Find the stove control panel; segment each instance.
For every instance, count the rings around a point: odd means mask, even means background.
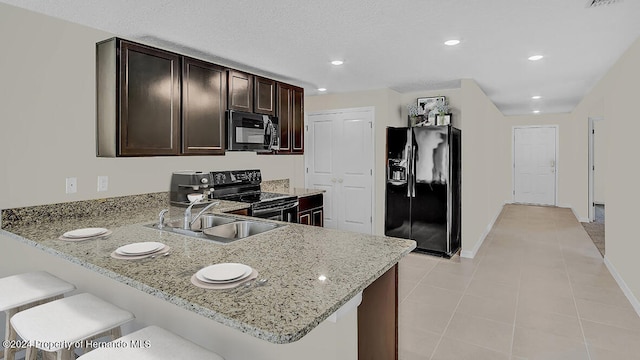
[[[222,185],[247,184],[261,184],[261,174],[260,170],[235,170],[233,171],[215,171],[211,172],[214,187]]]

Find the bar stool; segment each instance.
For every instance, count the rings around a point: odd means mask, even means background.
[[[221,356],[208,350],[166,330],[156,326],[149,326],[118,339],[84,355],[79,357],[77,360],[165,360],[183,359],[196,360],[224,360]]]
[[[9,345],[14,345],[16,340],[16,333],[10,322],[11,317],[19,312],[41,304],[62,298],[64,294],[74,290],[75,286],[44,271],[36,271],[34,272],[24,273],[2,278],[0,280],[0,311],[4,311],[6,315],[5,332],[5,339]],[[3,356],[5,360],[15,360],[16,346],[4,346]]]
[[[25,360],[35,360],[38,349],[48,352],[55,353],[58,360],[74,359],[73,350],[77,347],[81,347],[84,340],[110,335],[113,340],[121,336],[120,326],[134,319],[134,315],[91,294],[83,293],[46,303],[18,313],[11,318],[11,323],[18,335],[28,344]]]

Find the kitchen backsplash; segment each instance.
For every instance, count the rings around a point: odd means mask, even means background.
[[[108,217],[115,215],[122,216],[126,214],[132,222],[150,221],[154,218],[149,216],[149,209],[154,209],[166,207],[168,200],[168,192],[153,193],[98,199],[27,207],[8,209],[2,209],[2,229],[10,230],[14,227],[45,224],[51,221],[56,221],[73,218],[78,219],[89,217],[103,216]]]
[[[285,194],[289,193],[289,179],[281,179],[277,180],[271,180],[265,181],[261,183],[261,191],[279,193],[285,193]]]

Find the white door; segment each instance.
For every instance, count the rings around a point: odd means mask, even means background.
[[[363,109],[345,109],[309,114],[307,119],[308,129],[308,136],[305,154],[307,168],[306,187],[324,189],[324,223],[325,227],[372,234],[373,202],[373,107]]]
[[[556,205],[556,149],[557,129],[555,125],[545,127],[514,127],[513,133],[514,143],[514,202],[519,203],[546,205]]]

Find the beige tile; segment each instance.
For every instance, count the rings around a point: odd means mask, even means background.
[[[473,278],[466,291],[466,294],[480,296],[488,298],[503,299],[515,302],[518,294],[518,290],[508,286],[485,279]]]
[[[614,278],[608,273],[604,274],[595,275],[591,274],[577,273],[575,272],[570,274],[570,281],[574,286],[578,285],[589,286],[608,289],[620,289]]]
[[[463,292],[466,288],[471,279],[469,277],[452,274],[445,272],[436,272],[432,271],[423,278],[421,282],[423,284],[428,284],[433,286],[451,290]]]
[[[432,269],[440,260],[440,258],[434,257],[424,254],[415,253],[411,253],[406,256],[399,262],[399,266],[401,267],[405,266],[419,268],[428,269]]]
[[[444,272],[456,275],[470,278],[473,274],[478,266],[478,262],[469,261],[451,262],[442,261],[432,270],[435,272]]]
[[[502,353],[498,352],[465,342],[444,337],[438,346],[431,360],[509,360],[509,356],[508,353]]]
[[[573,296],[568,280],[547,281],[533,280],[521,282],[520,291],[521,296],[526,297],[542,297],[551,296],[567,298],[572,298]]]
[[[520,309],[516,314],[516,318],[515,323],[517,327],[535,330],[569,338],[578,342],[584,341],[582,330],[578,318],[574,316],[567,316],[554,313],[538,311],[530,309]]]
[[[610,287],[604,288],[597,286],[593,286],[578,284],[573,284],[573,293],[576,299],[582,299],[626,308],[630,309],[632,308],[628,300],[620,288],[614,288]]]
[[[466,294],[468,295],[464,295],[456,311],[456,312],[505,323],[512,325],[515,320],[516,302],[512,299],[507,299],[480,297]]]
[[[586,320],[582,320],[582,325],[587,343],[592,346],[603,349],[615,351],[623,351],[628,354],[635,354],[636,357],[640,352],[640,332],[630,330],[593,322]]]
[[[475,280],[489,281],[514,289],[518,289],[520,281],[520,271],[518,270],[509,269],[508,267],[502,268],[499,266],[493,267],[493,265],[487,266],[483,263],[481,263],[478,268],[473,278]]]
[[[636,360],[640,359],[640,354],[635,351],[631,352],[625,350],[627,349],[619,349],[615,351],[601,348],[590,345],[588,347],[591,360],[632,360],[632,359]]]
[[[405,350],[399,349],[398,352],[398,359],[401,360],[427,360],[431,359],[430,354],[428,355],[417,353],[410,352]]]
[[[404,266],[400,266],[398,270],[398,276],[399,280],[408,281],[416,283],[420,281],[431,269],[427,269],[419,267]]]
[[[399,317],[398,322],[399,330],[406,331],[427,331],[442,334],[445,330],[449,322],[453,315],[453,309],[447,306],[445,307],[420,302],[404,301],[399,308]]]
[[[437,287],[421,282],[423,283],[418,284],[411,294],[407,298],[408,301],[418,304],[426,304],[433,305],[450,310],[451,312],[455,309],[463,295],[462,292],[455,291]]]
[[[415,282],[411,281],[407,281],[399,279],[398,284],[398,298],[400,303],[402,303],[416,286],[418,284]]]
[[[498,352],[509,353],[512,341],[513,325],[476,317],[460,313],[456,313],[448,327],[444,336],[454,340],[458,340],[493,350]]]
[[[580,299],[576,299],[579,317],[586,320],[636,331],[640,333],[640,318],[634,310],[630,307],[621,307]]]
[[[552,313],[556,313],[568,316],[577,317],[577,313],[573,297],[561,297],[546,292],[540,293],[527,293],[521,292],[518,301],[518,311],[526,311],[531,310]]]
[[[440,334],[435,333],[423,330],[408,329],[404,328],[399,328],[398,337],[398,345],[399,357],[404,359],[411,360],[424,359],[428,360],[431,356],[441,338]]]
[[[572,340],[568,338],[541,331],[525,328],[516,327],[514,335],[512,355],[530,359],[543,359],[548,360],[552,359],[563,360],[589,360],[586,346],[583,342]]]

